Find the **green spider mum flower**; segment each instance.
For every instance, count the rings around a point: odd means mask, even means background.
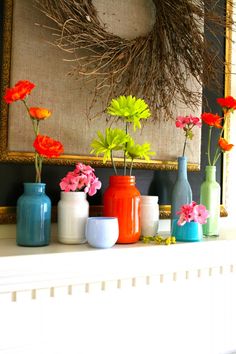
[[[128,96],[120,96],[116,99],[112,99],[110,105],[107,109],[107,113],[113,116],[123,117],[125,121],[126,122],[133,123],[134,131],[138,128],[140,129],[141,127],[140,119],[148,119],[151,115],[150,111],[147,104],[146,103],[143,99],[137,99],[137,98],[130,95]]]
[[[103,163],[105,163],[111,158],[111,154],[112,150],[124,150],[124,147],[127,142],[129,138],[128,136],[123,130],[116,128],[115,129],[107,128],[105,131],[105,135],[103,135],[99,130],[97,133],[98,139],[94,139],[91,144],[92,148],[93,148],[91,152],[97,155],[103,155]]]
[[[141,145],[139,144],[135,144],[133,139],[131,138],[130,138],[127,144],[126,149],[126,155],[133,160],[138,158],[143,159],[145,159],[146,161],[150,161],[150,156],[156,155],[154,154],[156,153],[150,150],[150,145],[149,143],[145,143]]]

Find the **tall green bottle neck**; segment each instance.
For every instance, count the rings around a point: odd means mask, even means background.
[[[207,181],[211,182],[216,181],[216,167],[214,166],[206,166],[206,170],[205,168],[206,174],[206,181]]]

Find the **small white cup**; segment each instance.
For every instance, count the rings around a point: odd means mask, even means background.
[[[86,228],[86,239],[90,246],[97,248],[109,248],[113,246],[116,242],[118,238],[119,232],[118,219],[115,217],[89,217],[87,221]]]

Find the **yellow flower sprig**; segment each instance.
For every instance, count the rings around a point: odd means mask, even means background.
[[[152,243],[159,245],[166,245],[175,244],[176,242],[176,240],[174,236],[169,236],[166,238],[163,237],[159,235],[155,236],[144,236],[143,235],[142,240],[145,244]]]

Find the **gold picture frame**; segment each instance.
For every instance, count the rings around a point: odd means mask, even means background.
[[[4,29],[3,36],[3,62],[1,74],[1,96],[2,98],[6,88],[9,87],[10,79],[11,57],[12,44],[11,40],[13,9],[13,0],[4,0],[4,21],[3,25]],[[34,154],[30,152],[20,151],[10,151],[8,148],[8,106],[3,103],[1,111],[0,130],[0,163],[32,163],[34,160]],[[95,167],[104,167],[101,158],[88,155],[76,155],[64,154],[59,159],[47,160],[46,163],[51,164],[51,163],[59,165],[69,165],[79,161],[91,164]],[[141,161],[136,162],[134,167],[140,169],[177,170],[177,165],[176,161],[155,160],[148,162],[140,160]],[[16,219],[16,208],[14,207],[4,206],[0,208],[0,223],[15,223]],[[227,216],[227,212],[225,208],[225,195],[224,191],[227,183],[227,162],[225,158],[224,160],[222,193],[223,197],[223,203],[221,207],[221,216]],[[160,218],[167,219],[170,217],[170,205],[160,205]],[[226,62],[230,64],[231,49],[229,37],[230,37],[230,32],[226,38]],[[230,80],[229,69],[225,75],[225,90],[229,95]],[[188,171],[199,171],[201,165],[194,163],[188,163]],[[101,207],[92,207],[92,213],[99,214],[101,213]],[[118,167],[122,167],[122,159],[116,158]],[[227,11],[232,11],[232,10],[227,2]],[[110,167],[109,163],[105,166]],[[227,128],[225,133],[227,137]],[[56,215],[55,210],[53,215]]]

